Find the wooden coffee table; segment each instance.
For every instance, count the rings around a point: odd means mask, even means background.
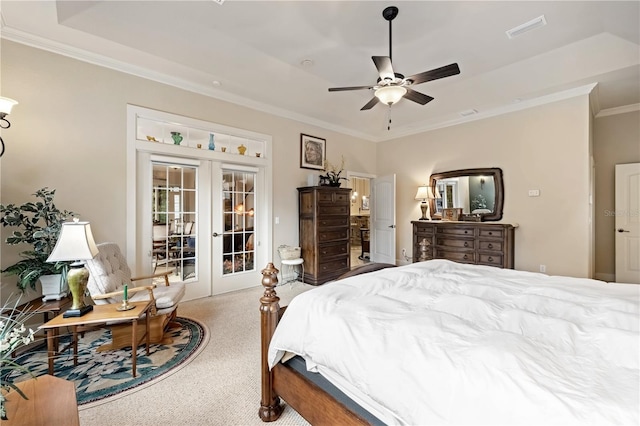
[[[78,365],[77,354],[78,332],[78,327],[82,326],[108,323],[113,322],[131,323],[132,363],[132,371],[133,377],[136,377],[137,348],[144,338],[146,341],[146,354],[149,355],[149,318],[150,316],[147,312],[151,305],[151,301],[129,302],[135,307],[127,311],[118,311],[119,304],[113,304],[95,305],[93,310],[79,317],[74,317],[64,318],[62,313],[39,327],[40,329],[46,330],[48,354],[48,373],[54,376],[54,358],[58,352],[57,341],[58,329],[62,327],[71,327],[73,336],[72,341],[74,361],[74,365]],[[145,333],[141,336],[137,336],[137,328],[138,321],[144,313],[147,313],[145,320]]]

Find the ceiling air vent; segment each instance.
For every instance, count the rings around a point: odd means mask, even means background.
[[[463,117],[467,117],[478,113],[479,112],[475,109],[470,109],[463,111],[459,112],[459,114]]]
[[[512,39],[528,31],[541,27],[545,26],[547,24],[544,14],[538,17],[525,23],[506,31],[506,34],[509,39]]]

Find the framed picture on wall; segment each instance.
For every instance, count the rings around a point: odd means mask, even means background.
[[[300,167],[302,168],[320,170],[324,170],[324,161],[326,157],[326,139],[316,137],[304,134],[301,134],[300,159]]]
[[[369,210],[369,198],[364,196],[362,198],[362,210]]]

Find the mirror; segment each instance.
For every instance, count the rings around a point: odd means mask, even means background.
[[[497,221],[502,218],[504,197],[502,171],[500,168],[480,168],[476,169],[465,169],[432,174],[430,178],[430,186],[438,191],[440,198],[429,200],[432,219],[442,219],[443,208],[462,208],[463,215],[479,215],[482,221]]]

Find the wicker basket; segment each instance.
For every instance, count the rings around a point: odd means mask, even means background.
[[[301,257],[301,248],[299,247],[295,247],[284,245],[278,247],[279,257],[280,255],[281,260],[288,260],[297,259]]]

